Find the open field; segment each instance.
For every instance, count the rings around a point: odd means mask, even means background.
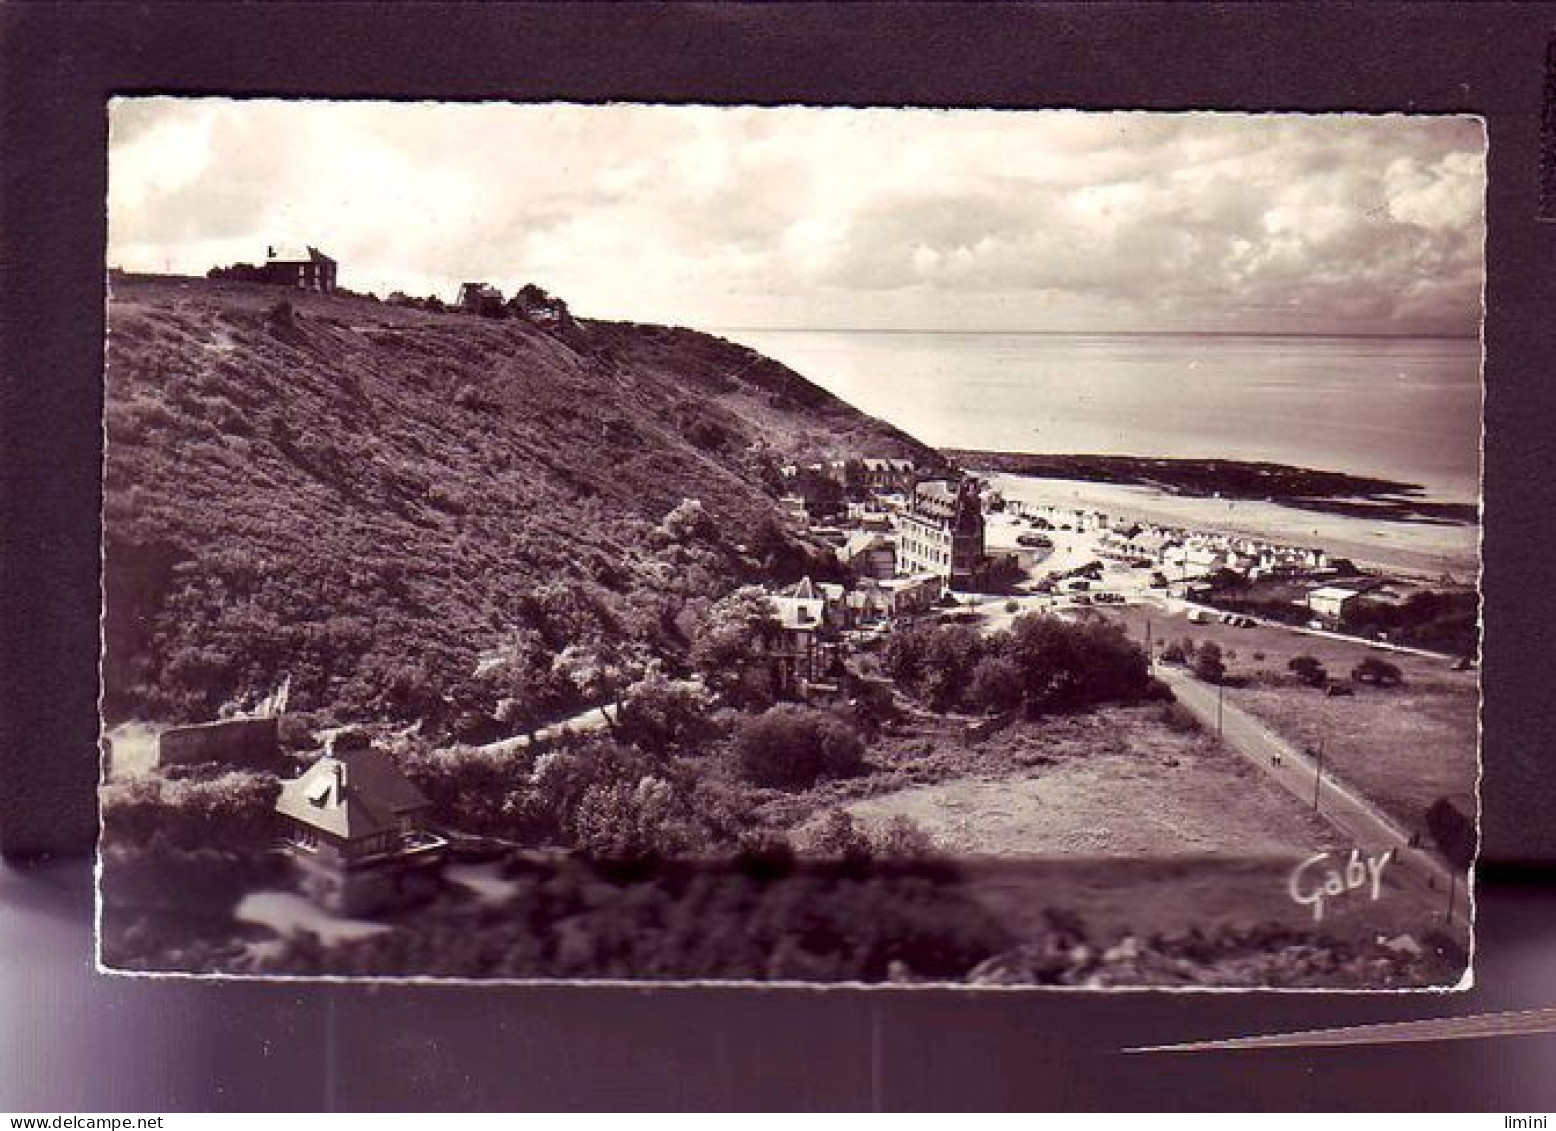
[[[1089,752],[1074,751],[1045,733],[1046,723],[1019,723],[989,743],[999,742],[998,765],[952,780],[889,791],[847,805],[848,812],[862,824],[877,828],[896,815],[909,818],[931,837],[937,849],[958,857],[1165,857],[1188,855],[1270,856],[1295,859],[1333,845],[1334,834],[1241,760],[1223,751],[1208,734],[1175,731],[1158,719],[1159,707],[1110,712],[1092,732],[1095,744]]]
[[[1147,618],[1156,641],[1214,640],[1228,656],[1228,674],[1249,679],[1249,686],[1226,688],[1227,699],[1246,709],[1295,745],[1312,750],[1323,742],[1325,766],[1364,794],[1408,829],[1423,829],[1423,812],[1437,798],[1446,797],[1467,814],[1475,813],[1475,784],[1478,772],[1478,672],[1454,672],[1446,660],[1378,650],[1366,645],[1263,626],[1236,628],[1220,624],[1191,625],[1182,614],[1166,614],[1160,609],[1132,606],[1112,609],[1105,614],[1125,624],[1132,637],[1142,639]],[[1297,655],[1310,655],[1321,661],[1332,677],[1354,688],[1352,697],[1332,697],[1291,680],[1285,664]],[[1349,673],[1356,663],[1369,656],[1384,658],[1402,671],[1404,686],[1388,689],[1350,684]]]
[[[801,844],[828,810],[844,809],[864,828],[878,828],[897,815],[909,818],[931,837],[937,850],[958,857],[1156,857],[1186,855],[1275,856],[1293,860],[1335,845],[1334,832],[1196,726],[1181,722],[1171,704],[1156,703],[1015,723],[974,746],[963,742],[960,721],[926,716],[906,721],[870,748],[868,773],[855,778],[823,783],[799,793],[773,793],[760,814],[775,827],[795,831]]]
[[[1296,686],[1238,688],[1229,693],[1231,700],[1262,719],[1281,734],[1307,748],[1323,747],[1325,767],[1364,793],[1408,829],[1425,832],[1424,813],[1436,799],[1445,797],[1467,816],[1475,813],[1477,699],[1473,695],[1407,686],[1389,689],[1361,688],[1354,698],[1330,698],[1309,688]]]

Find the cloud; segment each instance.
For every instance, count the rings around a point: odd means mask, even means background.
[[[1479,322],[1483,248],[1484,153],[1480,124],[1467,118],[1265,115],[324,103],[159,98],[115,101],[110,166],[110,262],[131,268],[200,271],[217,262],[256,258],[270,242],[312,241],[339,257],[345,283],[360,289],[452,292],[463,279],[542,283],[588,314],[703,325],[921,326],[931,328],[1178,328],[1369,332],[1472,332]]]

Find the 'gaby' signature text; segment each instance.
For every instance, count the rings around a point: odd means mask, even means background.
[[[1322,921],[1327,901],[1350,893],[1366,886],[1373,901],[1380,899],[1383,869],[1393,860],[1394,850],[1390,849],[1378,856],[1362,856],[1360,850],[1353,849],[1342,864],[1338,855],[1327,852],[1320,853],[1304,861],[1293,870],[1288,885],[1290,896],[1298,904],[1311,907],[1315,923]]]

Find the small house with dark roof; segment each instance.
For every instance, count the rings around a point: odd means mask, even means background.
[[[260,269],[262,282],[329,294],[335,291],[338,264],[334,259],[312,246],[298,247],[272,245],[267,248],[266,260]]]
[[[500,289],[484,282],[466,282],[461,285],[456,304],[463,310],[492,317],[499,317],[503,314],[504,297]]]
[[[361,733],[349,732],[337,735],[322,756],[299,777],[283,783],[275,808],[283,827],[284,845],[295,866],[299,884],[305,894],[326,909],[343,914],[359,914],[408,902],[431,890],[446,855],[447,841],[426,826],[430,802],[386,753],[375,748]]]

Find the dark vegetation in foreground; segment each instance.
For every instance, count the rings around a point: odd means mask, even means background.
[[[987,985],[1194,985],[1382,988],[1447,983],[1463,969],[1464,953],[1446,936],[1355,941],[1275,926],[1198,929],[1139,936],[1094,930],[1073,913],[1048,912],[1040,929],[1018,935],[978,898],[978,871],[936,860],[881,860],[858,854],[827,861],[797,862],[786,853],[766,851],[718,864],[511,857],[500,867],[511,888],[499,902],[486,901],[449,885],[431,906],[393,920],[385,933],[326,946],[308,931],[262,945],[260,937],[199,929],[198,921],[109,908],[104,957],[114,966],[254,974],[842,982],[954,982]],[[1022,874],[1018,863],[1002,867],[1005,884]],[[1032,877],[1032,897],[1043,899],[1044,880]],[[1077,869],[1109,867],[1106,862],[1077,862]]]
[[[964,466],[1031,477],[1143,486],[1189,496],[1277,502],[1314,511],[1398,521],[1417,521],[1473,524],[1480,518],[1477,506],[1420,499],[1420,485],[1274,463],[1216,459],[1188,459],[1080,454],[1031,454],[943,448],[944,455]]]

